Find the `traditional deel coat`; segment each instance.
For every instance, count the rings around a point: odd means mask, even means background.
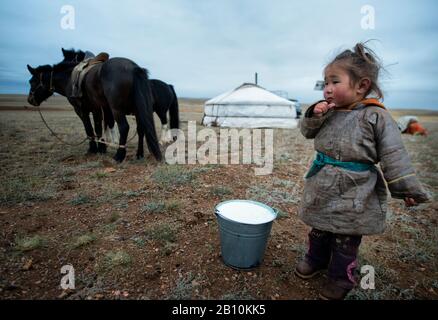
[[[425,202],[430,198],[417,179],[408,154],[402,142],[401,134],[396,123],[385,108],[376,99],[367,99],[347,109],[331,109],[321,117],[313,117],[313,109],[317,103],[309,107],[300,124],[301,133],[307,138],[314,139],[315,150],[337,161],[359,163],[372,165],[370,170],[354,171],[330,164],[325,165],[315,174],[310,177],[306,178],[304,190],[299,209],[299,216],[305,223],[315,228],[339,234],[356,235],[376,234],[384,232],[387,207],[387,186],[393,198],[403,199],[407,197],[413,198],[418,202]],[[380,169],[373,165],[380,163]]]

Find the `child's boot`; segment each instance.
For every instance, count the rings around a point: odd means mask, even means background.
[[[351,291],[352,287],[346,286],[345,285],[345,284],[341,282],[337,282],[330,279],[329,279],[326,284],[323,288],[320,293],[320,298],[324,300],[343,300],[350,291]]]
[[[327,300],[343,300],[349,292],[353,289],[357,282],[354,273],[357,266],[357,259],[356,261],[359,246],[361,241],[361,236],[349,236],[337,234],[333,236],[332,243],[332,256],[328,270],[328,276],[329,280],[327,284],[320,293],[320,298]]]
[[[298,263],[295,269],[295,274],[299,277],[303,279],[309,279],[314,277],[318,275],[322,271],[320,270],[326,269],[330,258],[330,253],[331,233],[315,229],[313,228],[309,234],[309,248],[303,260]]]

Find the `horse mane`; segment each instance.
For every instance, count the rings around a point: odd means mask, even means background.
[[[38,73],[51,72],[53,69],[54,68],[50,65],[42,65],[35,68],[36,73],[37,72]]]
[[[34,70],[38,73],[52,72],[60,72],[73,68],[77,65],[77,63],[68,61],[63,61],[61,62],[56,64],[52,66],[53,65],[43,65],[39,66]]]
[[[70,49],[63,49],[64,55],[64,61],[73,61],[73,60],[76,56],[76,61],[79,62],[85,59],[85,52],[81,50],[77,50],[77,51],[73,48]]]
[[[53,71],[64,71],[71,68],[75,67],[78,63],[77,62],[65,61],[61,61],[60,63],[53,65]]]
[[[144,72],[145,73],[147,78],[149,79],[149,74],[150,76],[149,70],[145,68],[141,68]]]

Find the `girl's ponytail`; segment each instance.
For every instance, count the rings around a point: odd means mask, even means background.
[[[380,65],[379,60],[376,54],[369,48],[363,43],[357,43],[354,48],[354,54],[361,58],[365,61],[370,64],[377,65],[380,69]]]

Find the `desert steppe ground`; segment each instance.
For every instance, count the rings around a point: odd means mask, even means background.
[[[296,277],[293,272],[295,264],[305,252],[308,227],[297,218],[297,210],[303,186],[303,177],[314,154],[312,141],[304,139],[297,129],[274,129],[274,166],[272,174],[260,177],[254,174],[255,164],[209,164],[171,165],[156,162],[147,152],[144,160],[136,160],[135,122],[131,117],[127,159],[120,165],[111,160],[116,149],[110,147],[104,155],[87,155],[87,143],[76,146],[62,144],[49,133],[35,107],[28,105],[24,95],[0,95],[0,170],[2,181],[0,188],[0,299],[317,299],[325,276],[305,282]],[[358,264],[374,266],[375,272],[375,289],[364,290],[358,287],[349,294],[348,299],[438,299],[438,159],[438,111],[412,110],[389,110],[394,118],[408,114],[416,115],[429,131],[429,136],[402,136],[420,180],[433,196],[432,202],[408,209],[398,200],[390,199],[387,217],[387,228],[383,235],[364,237]],[[229,199],[251,199],[263,202],[279,210],[279,216],[274,222],[263,262],[260,267],[249,271],[237,271],[222,264],[218,227],[213,208],[220,202]],[[74,144],[85,138],[82,124],[64,98],[52,97],[40,106],[43,116],[52,129],[67,142]],[[200,130],[204,99],[186,99],[179,99],[181,127],[187,133],[187,121],[194,120]],[[61,266],[67,264],[74,266],[76,279],[74,290],[61,290]],[[155,118],[158,133],[160,128],[159,120]]]

